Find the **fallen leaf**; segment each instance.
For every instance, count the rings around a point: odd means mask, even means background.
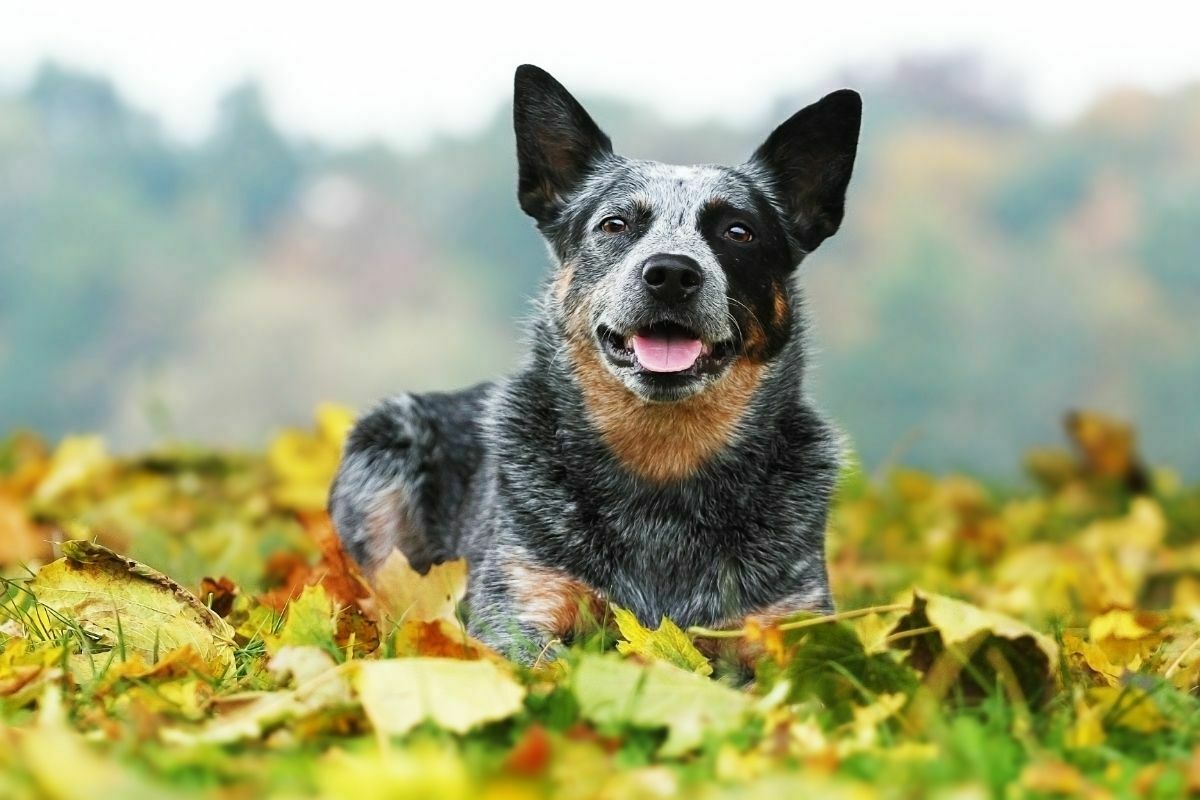
[[[535,723],[526,730],[505,759],[506,768],[521,775],[534,776],[541,774],[545,771],[552,757],[552,743],[549,735],[543,726]]]
[[[706,677],[712,673],[712,667],[707,658],[699,652],[686,633],[667,617],[662,617],[658,629],[652,630],[644,627],[633,613],[625,609],[613,605],[613,615],[619,630],[626,640],[617,643],[618,651],[626,655],[637,655],[650,660],[659,660]]]
[[[1057,680],[1058,646],[1052,639],[1011,618],[946,596],[915,590],[911,608],[897,623],[892,632],[893,647],[908,652],[910,663],[940,685],[932,686],[937,696],[949,689],[950,684],[959,680],[970,694],[987,693],[991,685],[980,686],[975,676],[983,676],[986,683],[997,674],[995,663],[997,659],[1009,665],[1025,701],[1046,700]]]
[[[61,618],[69,619],[104,648],[115,649],[126,658],[137,655],[151,664],[165,654],[188,645],[208,667],[209,674],[219,677],[231,671],[234,664],[234,630],[183,587],[150,567],[87,541],[66,541],[62,546],[65,557],[42,567],[26,586],[37,600],[43,626],[62,628]]]
[[[352,560],[347,557],[327,512],[323,510],[316,512],[300,512],[298,517],[302,525],[317,546],[322,558],[313,571],[317,580],[326,590],[333,601],[341,606],[356,605],[370,595],[370,587]]]
[[[228,617],[233,608],[234,602],[238,592],[237,586],[228,578],[223,576],[218,579],[206,577],[200,582],[199,599],[222,618]]]
[[[859,706],[874,696],[910,692],[916,683],[912,670],[891,651],[868,652],[856,629],[846,622],[814,617],[815,624],[802,628],[784,631],[784,646],[790,657],[781,669],[790,685],[789,697],[793,702],[816,698],[826,713],[839,722],[850,722]],[[775,670],[765,663],[759,670],[764,679],[770,677]]]
[[[47,472],[41,480],[34,493],[34,499],[40,503],[51,503],[71,490],[83,485],[108,468],[111,464],[102,438],[98,436],[76,436],[64,438],[54,452]]]
[[[266,733],[288,721],[300,719],[331,709],[351,706],[354,702],[344,670],[338,667],[329,653],[317,647],[282,647],[271,660],[268,668],[275,680],[281,683],[290,680],[295,684],[294,688],[245,693],[221,698],[217,705],[217,714],[203,726],[169,728],[162,731],[161,738],[168,743],[191,745],[202,743],[222,744],[262,738]]]
[[[425,656],[466,660],[474,660],[482,658],[501,659],[500,655],[469,635],[461,624],[440,619],[429,621],[413,619],[405,622],[395,633],[393,641],[396,654],[403,656]]]
[[[322,585],[307,586],[297,599],[288,604],[283,624],[277,632],[264,637],[269,652],[275,654],[286,647],[314,647],[322,649],[335,658],[339,658],[341,654],[336,639],[336,623],[335,608]]]
[[[466,561],[461,559],[432,566],[424,576],[412,569],[404,555],[398,549],[393,551],[372,577],[373,603],[369,610],[378,621],[397,624],[410,620],[428,621],[443,619],[457,624],[456,609],[466,590]]]
[[[278,506],[297,511],[319,512],[325,508],[330,485],[335,474],[345,437],[353,423],[353,411],[331,404],[322,404],[316,411],[316,429],[312,431],[290,429],[279,434],[269,446],[267,456],[275,482],[272,491],[272,499]]]
[[[584,718],[601,725],[629,725],[645,728],[665,728],[669,733],[659,753],[664,756],[680,755],[700,745],[706,733],[716,736],[728,734],[742,724],[751,707],[751,699],[746,695],[701,676],[660,661],[644,665],[607,656],[584,654],[572,674],[571,688]]]
[[[491,662],[419,657],[413,658],[355,662],[355,688],[368,718],[380,736],[396,736],[405,734],[424,721],[429,720],[445,730],[462,733],[486,723],[507,718],[521,711],[525,690],[507,671]]]

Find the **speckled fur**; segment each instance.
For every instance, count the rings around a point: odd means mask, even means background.
[[[859,103],[852,91],[833,94],[781,125],[745,166],[678,167],[619,158],[592,119],[552,77],[532,66],[518,69],[515,108],[522,206],[537,222],[557,263],[528,326],[526,359],[513,376],[456,393],[396,396],[362,417],[351,434],[331,496],[330,510],[348,552],[370,572],[397,546],[418,570],[460,555],[469,561],[467,618],[473,634],[518,660],[531,663],[571,636],[608,601],[630,609],[648,625],[666,615],[682,626],[731,624],[752,613],[772,617],[798,609],[833,610],[824,557],[824,529],[838,469],[839,438],[804,395],[805,339],[801,297],[793,279],[798,262],[838,228],[857,143]],[[689,327],[708,341],[732,341],[729,363],[668,388],[602,356],[597,329],[631,330],[664,318]],[[703,286],[686,308],[668,308],[649,300],[640,285],[642,262],[657,253],[685,254],[704,272]],[[752,224],[755,246],[731,246],[719,232],[733,218]],[[627,236],[600,234],[599,221],[617,213],[631,220]]]

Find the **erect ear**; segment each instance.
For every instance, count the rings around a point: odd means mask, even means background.
[[[862,104],[859,94],[852,90],[844,89],[832,93],[815,103],[799,111],[773,131],[764,144],[755,153],[749,164],[766,174],[792,224],[792,228],[804,250],[809,253],[837,230],[843,217],[846,192],[853,168],[860,128]]]
[[[522,65],[516,69],[514,95],[514,127],[516,135],[519,172],[518,196],[521,208],[541,225],[553,219],[566,199],[596,161],[612,151],[611,142],[572,95],[548,73],[534,65]]]

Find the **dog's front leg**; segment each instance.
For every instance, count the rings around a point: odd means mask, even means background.
[[[520,547],[504,547],[492,552],[470,575],[467,601],[469,626],[474,636],[513,660],[526,665],[534,665],[553,660],[577,633],[595,624],[604,616],[605,603],[600,593],[562,570],[541,564]]]

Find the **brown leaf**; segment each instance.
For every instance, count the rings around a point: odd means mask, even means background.
[[[300,596],[305,586],[309,585],[313,569],[301,554],[291,551],[279,551],[268,556],[264,571],[265,584],[273,587],[258,598],[263,604],[277,611],[283,611],[291,600]]]
[[[301,512],[297,515],[306,532],[310,535],[321,553],[321,559],[313,572],[335,603],[342,605],[357,605],[362,600],[370,596],[370,588],[355,564],[345,553],[327,512]]]
[[[234,601],[239,592],[238,587],[228,578],[223,576],[218,579],[207,577],[202,579],[198,595],[201,602],[207,604],[219,617],[226,618],[232,610]]]
[[[500,659],[499,655],[486,646],[469,636],[460,624],[442,619],[430,620],[409,619],[400,627],[395,636],[395,648],[398,655],[439,657],[466,660],[476,660],[482,658]]]
[[[53,555],[49,536],[32,522],[21,503],[13,496],[0,490],[0,565],[14,565],[49,560]]]
[[[505,765],[508,770],[526,776],[532,777],[542,774],[548,765],[552,755],[552,742],[545,728],[535,723],[528,728],[506,758]]]

